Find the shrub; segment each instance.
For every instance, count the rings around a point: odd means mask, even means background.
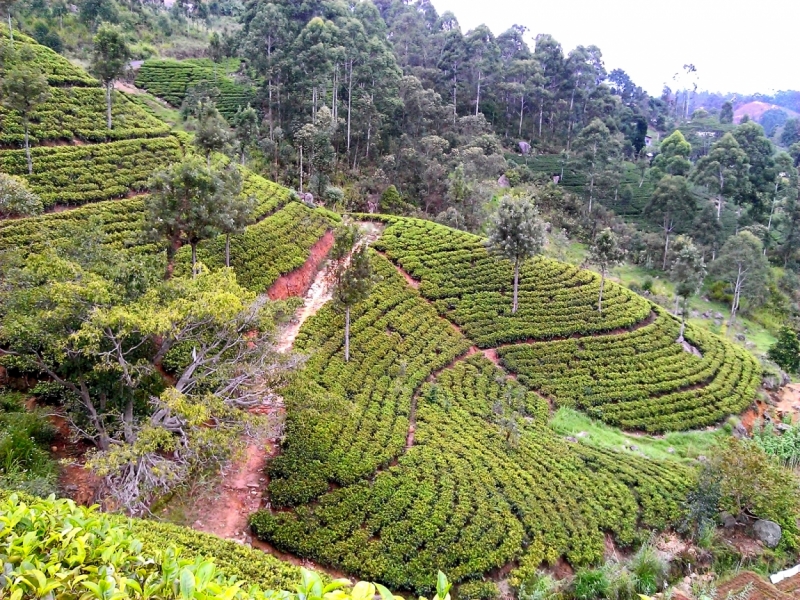
[[[768,357],[783,369],[789,373],[796,373],[800,367],[800,341],[795,331],[789,327],[782,327],[779,333],[778,338],[775,344],[768,349]]]
[[[0,218],[15,217],[24,217],[33,216],[41,213],[43,209],[41,200],[33,193],[28,188],[25,182],[22,178],[0,172]]]
[[[628,564],[628,568],[634,576],[635,586],[636,593],[647,595],[652,595],[661,590],[666,582],[669,570],[669,566],[667,562],[659,556],[652,544],[646,542],[631,559]]]
[[[575,574],[572,586],[572,595],[578,600],[596,600],[608,598],[609,588],[609,582],[605,570],[601,569],[581,569]]]
[[[499,600],[500,596],[500,591],[496,583],[492,581],[471,581],[461,584],[457,589],[457,597],[461,600]]]

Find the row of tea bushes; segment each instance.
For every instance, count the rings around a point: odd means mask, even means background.
[[[716,423],[728,415],[741,412],[752,402],[760,379],[760,370],[756,361],[748,352],[717,336],[689,327],[685,338],[701,351],[702,358],[688,352],[677,342],[679,323],[662,309],[656,308],[658,315],[654,322],[632,332],[575,339],[508,346],[498,349],[504,366],[517,373],[524,384],[555,400],[559,404],[581,408],[609,423],[626,428],[660,432],[698,428]]]
[[[24,150],[0,150],[0,171],[25,177],[32,191],[38,194],[46,208],[56,205],[77,205],[123,197],[133,192],[145,191],[148,178],[156,171],[179,159],[183,152],[179,138],[170,135],[165,137],[127,140],[82,146],[37,147],[31,150],[34,172],[28,176]]]
[[[14,50],[18,53],[30,54],[33,65],[43,72],[47,78],[49,85],[57,87],[66,86],[89,87],[99,87],[99,82],[85,71],[51,49],[38,43],[34,39],[14,30]],[[8,29],[6,25],[0,23],[0,38],[8,39]]]
[[[153,117],[122,94],[115,91],[112,107],[112,130],[107,128],[105,91],[99,88],[54,88],[50,89],[50,98],[31,113],[29,129],[30,144],[37,145],[47,142],[72,141],[76,139],[93,143],[126,139],[159,137],[167,135],[170,131],[169,125]],[[24,142],[24,127],[21,117],[15,112],[0,107],[0,145],[21,147]]]
[[[238,282],[245,287],[257,293],[265,292],[280,276],[301,267],[308,258],[310,248],[341,218],[329,211],[311,209],[297,202],[291,202],[277,212],[246,228],[244,233],[231,236],[230,243],[231,266],[236,273]],[[225,267],[225,236],[219,236],[201,243],[198,247],[197,260],[209,268],[216,269]],[[191,248],[184,245],[176,255],[176,275],[187,274],[191,272]]]
[[[604,556],[606,532],[612,533],[620,545],[632,544],[640,527],[664,527],[678,518],[691,475],[685,467],[566,442],[551,431],[538,414],[541,401],[514,382],[483,357],[477,355],[442,371],[433,382],[425,383],[417,395],[415,443],[395,462],[388,455],[355,457],[369,462],[356,481],[325,493],[316,503],[281,512],[260,511],[251,517],[251,528],[260,538],[280,548],[394,587],[423,593],[432,589],[437,569],[445,570],[456,582],[474,580],[515,560],[520,562],[512,577],[517,582],[532,574],[543,561],[553,564],[562,555],[575,565],[597,562]],[[331,447],[354,444],[380,449],[363,441],[393,431],[383,406],[369,414],[352,408],[360,380],[352,381],[350,371],[320,387],[316,400],[289,406],[289,418],[309,420],[308,413],[319,412],[317,428],[330,427]],[[309,454],[291,465],[282,464],[283,486],[298,489],[307,484],[309,464],[323,460],[325,448],[315,446],[319,456]],[[289,444],[316,441],[320,429],[289,429]],[[372,312],[362,313],[354,325],[381,336],[371,326]],[[371,353],[357,356],[361,371],[376,362]],[[314,355],[308,369],[324,369],[324,363]],[[339,411],[347,420],[341,425],[329,425]],[[341,460],[350,454],[336,449],[332,458]],[[285,471],[293,466],[293,478]]]
[[[273,506],[291,506],[309,502],[327,490],[330,484],[347,485],[368,477],[398,458],[405,448],[413,395],[430,375],[467,351],[471,344],[438,315],[429,304],[410,288],[385,259],[374,255],[373,264],[381,279],[365,301],[352,310],[351,361],[344,362],[344,315],[328,304],[305,324],[294,345],[297,350],[310,356],[305,368],[283,393],[287,407],[286,435],[281,454],[270,465],[270,495]]]
[[[516,314],[511,313],[511,298],[513,283],[513,270],[510,262],[490,255],[485,248],[483,238],[426,221],[398,218],[392,220],[375,246],[420,282],[420,292],[434,303],[441,313],[461,327],[465,335],[482,347],[492,347],[504,343],[585,335],[635,326],[651,314],[650,302],[611,282],[606,283],[603,312],[598,314],[599,275],[542,257],[526,262],[521,270],[519,290],[519,308]]]
[[[248,86],[235,83],[224,72],[223,68],[219,67],[215,76],[213,67],[190,61],[179,61],[171,59],[149,59],[144,62],[138,71],[135,82],[137,86],[163,99],[175,107],[181,106],[189,88],[201,82],[207,82],[217,87],[220,91],[220,95],[216,102],[220,113],[227,118],[232,117],[240,107],[244,107],[254,99],[254,90]]]

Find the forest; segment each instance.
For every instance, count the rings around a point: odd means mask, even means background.
[[[565,48],[554,37],[519,24],[499,33],[484,25],[468,29],[429,0],[182,0],[166,3],[132,0],[0,0],[0,509],[0,598],[212,598],[282,600],[403,600],[399,595],[437,600],[793,599],[798,593],[800,422],[800,91],[742,94],[699,89],[698,67],[686,63],[656,97],[591,45]]]

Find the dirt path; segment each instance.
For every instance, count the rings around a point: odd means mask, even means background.
[[[265,470],[269,460],[279,452],[280,435],[285,409],[281,398],[272,395],[263,404],[252,411],[270,418],[271,432],[249,439],[242,458],[228,467],[222,474],[220,482],[209,496],[197,499],[194,514],[194,528],[226,538],[253,545],[286,561],[286,555],[277,552],[271,546],[259,542],[250,536],[248,525],[248,516],[263,506],[263,493],[269,483]],[[300,329],[307,319],[313,316],[333,297],[333,277],[327,262],[321,264],[317,258],[309,257],[319,270],[303,299],[303,303],[290,323],[280,332],[276,350],[282,354],[291,351]],[[360,244],[372,244],[380,235],[382,228],[373,223],[360,224],[364,234]],[[295,559],[288,562],[321,569],[311,563]],[[339,577],[339,573],[329,572],[333,577]]]

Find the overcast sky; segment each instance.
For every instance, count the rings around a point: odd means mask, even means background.
[[[565,54],[577,45],[596,45],[602,50],[607,70],[621,68],[652,95],[659,95],[665,82],[675,88],[671,77],[687,63],[693,63],[697,68],[699,88],[718,92],[767,93],[782,89],[800,90],[800,70],[797,66],[798,28],[800,24],[800,4],[795,0],[722,1],[718,0],[671,0],[664,2],[649,0],[431,0],[438,12],[453,11],[464,32],[484,22],[497,35],[516,23],[528,27],[531,46],[533,36],[539,33],[550,33],[562,44]]]

